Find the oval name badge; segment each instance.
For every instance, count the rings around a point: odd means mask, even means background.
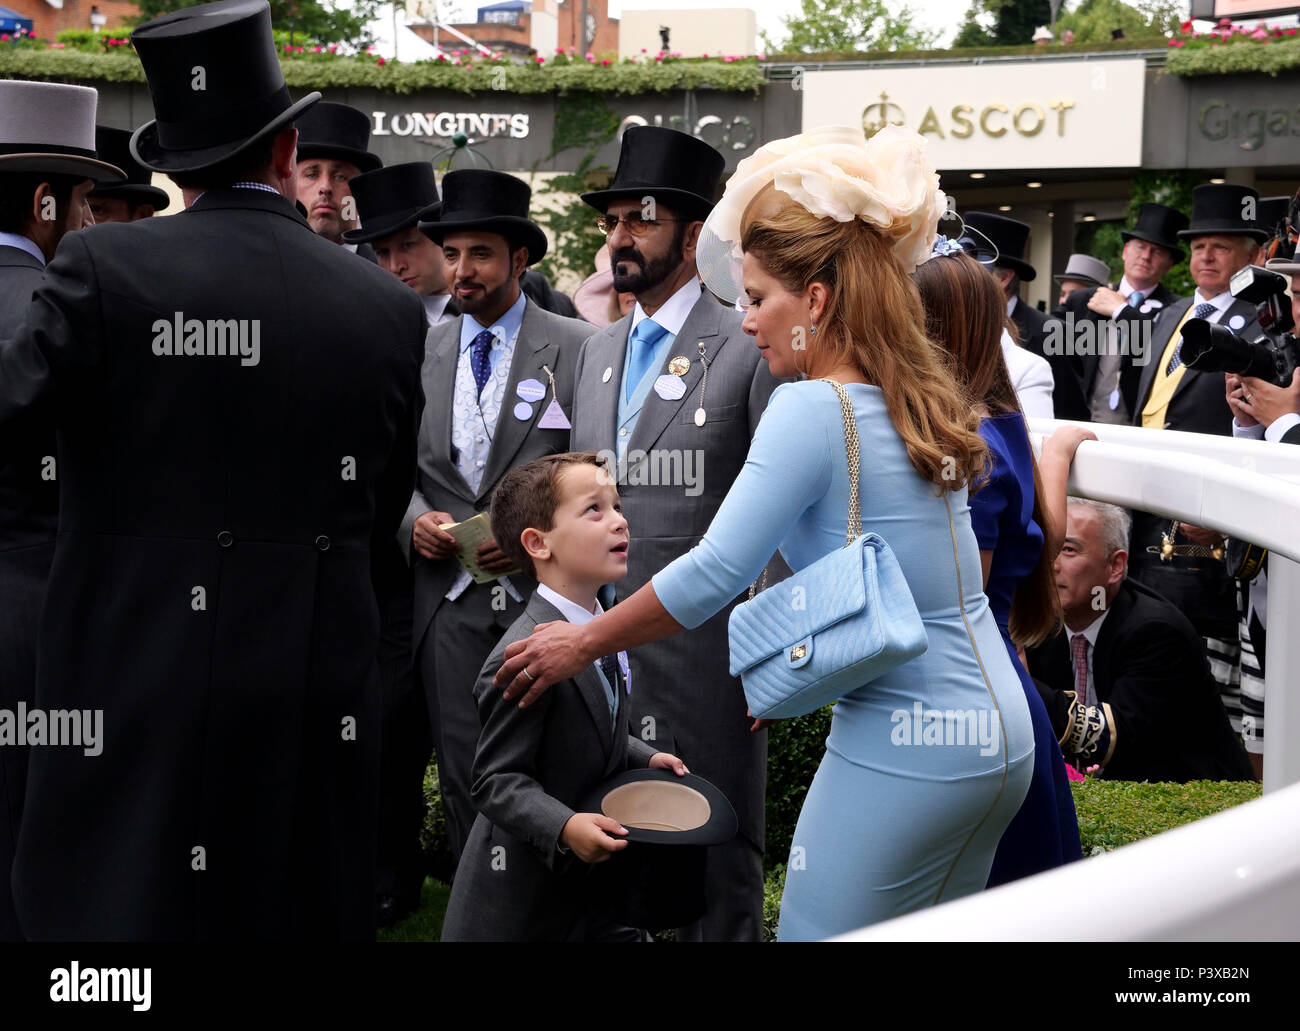
[[[541,400],[547,389],[540,381],[530,378],[519,383],[516,388],[516,395],[527,402],[535,402]]]
[[[663,399],[671,401],[680,399],[686,394],[686,386],[679,377],[672,375],[661,375],[655,381],[653,387],[655,393]]]

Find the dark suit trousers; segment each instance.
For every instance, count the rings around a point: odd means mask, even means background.
[[[420,845],[420,832],[424,817],[423,777],[433,748],[425,703],[413,673],[411,641],[413,599],[408,578],[405,588],[386,602],[382,613],[378,660],[383,694],[383,702],[376,895],[417,901],[425,873]]]
[[[504,633],[522,613],[524,608],[495,583],[471,584],[455,601],[441,600],[416,656],[429,715],[449,842],[454,860],[458,862],[477,814],[470,797],[472,765],[481,728],[473,688],[482,666]]]

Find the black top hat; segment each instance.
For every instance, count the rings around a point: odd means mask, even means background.
[[[1198,185],[1193,192],[1193,208],[1189,226],[1177,234],[1179,238],[1188,239],[1204,235],[1244,235],[1262,243],[1270,235],[1260,228],[1257,221],[1259,204],[1258,192],[1252,188],[1238,184],[1222,183]],[[1249,212],[1252,218],[1243,217]]]
[[[297,150],[298,162],[314,158],[352,162],[362,172],[369,172],[382,167],[382,159],[367,150],[370,136],[370,120],[364,112],[343,104],[322,101],[303,114],[295,123],[299,131]]]
[[[1138,239],[1161,246],[1171,253],[1175,262],[1180,261],[1185,255],[1177,236],[1188,226],[1188,217],[1176,209],[1159,203],[1149,202],[1141,205],[1132,229],[1121,232],[1122,240]]]
[[[995,265],[1013,270],[1021,280],[1028,282],[1036,279],[1036,269],[1023,259],[1030,229],[1026,223],[995,214],[975,211],[962,216],[965,224],[988,239],[984,241],[975,235],[963,235],[959,242],[976,259],[985,261],[995,257],[987,245],[991,242],[997,250]]]
[[[1288,216],[1292,201],[1291,196],[1272,196],[1259,198],[1257,209],[1257,216],[1256,221],[1259,228],[1267,233],[1269,238],[1285,233]]]
[[[650,930],[687,926],[702,916],[705,909],[705,847],[729,842],[737,833],[738,823],[735,811],[723,793],[711,783],[691,773],[681,777],[663,769],[640,769],[622,773],[598,786],[582,803],[582,811],[602,813],[619,821],[627,830],[628,847],[613,855],[608,863],[601,864],[600,908],[613,919],[628,926]]]
[[[164,190],[151,185],[151,172],[132,157],[129,145],[132,133],[129,131],[101,125],[96,127],[96,152],[103,159],[123,169],[127,177],[122,183],[106,183],[95,187],[90,195],[97,197],[123,199],[132,204],[150,203],[156,212],[165,210],[170,205],[170,198]]]
[[[547,240],[541,229],[528,218],[531,190],[526,182],[506,173],[484,169],[458,169],[447,172],[442,181],[442,207],[439,221],[420,228],[434,241],[441,244],[447,232],[462,230],[482,230],[504,235],[513,245],[525,246],[529,251],[528,264],[532,265],[540,261],[547,251]]]
[[[351,180],[350,187],[361,226],[342,235],[347,244],[365,243],[393,234],[423,221],[437,218],[441,207],[432,164],[428,162],[412,162],[399,164],[360,174]]]
[[[623,133],[620,156],[614,178],[609,188],[580,195],[582,200],[603,214],[612,200],[652,196],[682,212],[685,218],[702,221],[713,208],[718,185],[726,161],[710,144],[686,133],[656,126],[632,126]]]
[[[157,118],[136,130],[131,142],[132,153],[146,167],[166,173],[200,171],[233,157],[294,121],[321,96],[316,91],[294,104],[285,85],[273,40],[269,6],[265,0],[224,0],[167,13],[137,28],[130,36],[146,74]]]

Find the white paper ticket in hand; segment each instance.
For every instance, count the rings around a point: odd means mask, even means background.
[[[483,543],[493,540],[493,536],[488,512],[482,512],[462,522],[442,525],[440,529],[454,537],[461,548],[457,556],[460,563],[476,583],[485,583],[493,581],[502,576],[513,575],[521,572],[520,568],[513,568],[504,572],[490,572],[483,569],[478,563],[476,552]]]

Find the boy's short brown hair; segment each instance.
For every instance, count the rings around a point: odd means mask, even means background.
[[[529,527],[548,532],[554,527],[554,515],[560,503],[559,478],[564,469],[574,465],[588,464],[607,470],[606,460],[594,452],[565,452],[541,457],[507,472],[494,491],[489,515],[494,537],[501,551],[532,578],[537,579],[533,561],[521,543],[522,532]]]

